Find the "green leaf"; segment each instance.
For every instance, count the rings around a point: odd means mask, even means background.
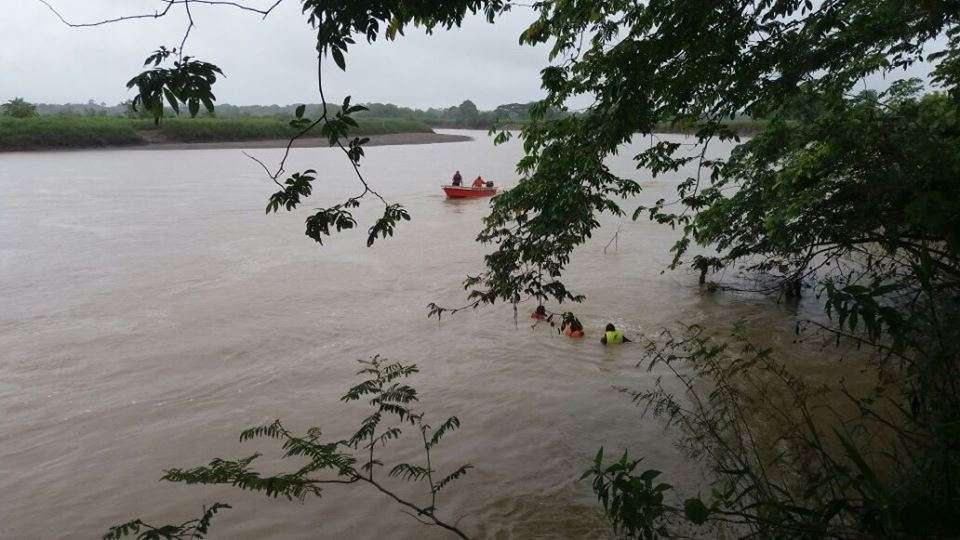
[[[872,496],[879,497],[884,492],[883,485],[878,478],[872,468],[868,465],[860,452],[852,442],[838,430],[833,430],[841,443],[848,458],[855,464],[861,475],[864,481],[862,485],[869,488],[869,492]]]
[[[647,470],[641,474],[640,478],[645,481],[651,481],[655,478],[661,474],[661,471],[653,470]]]
[[[709,519],[710,511],[704,503],[698,498],[689,498],[684,501],[684,514],[688,520],[697,525],[701,525]]]
[[[211,97],[205,95],[200,98],[206,110],[211,113],[214,112],[215,109],[213,101]]]
[[[458,468],[448,475],[440,479],[435,485],[433,489],[433,493],[438,493],[449,483],[465,475],[467,471],[473,468],[469,463]]]
[[[435,447],[446,433],[454,431],[460,427],[460,420],[454,416],[449,418],[438,427],[434,432],[427,446]]]
[[[178,100],[174,93],[169,89],[164,88],[164,92],[165,96],[168,102],[171,107],[175,112],[175,113],[179,113],[180,111]]]
[[[336,64],[341,70],[345,71],[345,59],[343,53],[337,48],[331,48],[331,53]]]

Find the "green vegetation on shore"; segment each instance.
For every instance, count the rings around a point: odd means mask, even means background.
[[[0,117],[0,150],[22,150],[46,148],[62,148],[140,145],[146,141],[138,133],[137,128],[149,126],[152,122],[148,120],[136,120],[116,118],[71,117],[16,118],[10,117]]]
[[[56,149],[138,145],[150,142],[179,142],[184,143],[264,140],[289,138],[298,132],[286,120],[279,118],[168,118],[155,127],[152,120],[108,117],[47,116],[38,118],[22,118],[0,117],[0,151],[44,149]],[[433,131],[424,123],[416,120],[397,118],[367,118],[357,118],[359,126],[352,134],[359,135],[375,135]]]
[[[0,150],[91,147],[143,144],[147,142],[219,142],[289,138],[296,132],[287,125],[299,105],[217,105],[215,117],[178,117],[172,109],[164,108],[164,118],[159,129],[139,121],[150,118],[150,113],[133,111],[128,101],[111,106],[91,102],[84,104],[30,104],[21,99],[11,101],[8,108],[24,117],[47,119],[47,125],[14,125],[9,129],[0,123]],[[388,103],[365,103],[368,110],[359,112],[354,116],[360,127],[357,135],[429,132],[432,128],[449,129],[521,129],[529,123],[531,103],[513,103],[500,105],[491,110],[481,110],[469,99],[459,105],[443,108],[416,109]],[[745,115],[723,122],[724,126],[741,135],[754,135],[763,127],[764,121]],[[657,125],[656,132],[692,135],[698,130],[692,122],[665,121]],[[305,116],[315,118],[320,115],[321,103],[305,104]],[[545,114],[545,119],[558,119],[573,113],[552,108]],[[337,104],[328,104],[328,110],[334,114],[340,110]],[[134,121],[133,132],[123,121]],[[141,137],[140,131],[153,131]],[[1,117],[18,115],[5,112]]]
[[[290,138],[301,130],[290,127],[288,119],[268,118],[198,118],[194,119],[178,118],[163,120],[157,130],[166,142],[209,142],[278,139]],[[357,135],[376,135],[415,132],[432,132],[431,128],[422,122],[406,119],[358,118],[357,122],[359,126],[352,134]]]

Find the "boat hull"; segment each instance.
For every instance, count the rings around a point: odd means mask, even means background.
[[[448,198],[473,198],[490,197],[496,195],[497,191],[497,187],[488,187],[478,188],[459,186],[441,186],[444,192]]]

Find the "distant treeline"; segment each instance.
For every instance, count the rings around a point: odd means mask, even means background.
[[[390,104],[374,103],[365,104],[369,109],[368,115],[387,118],[408,118],[420,120],[434,127],[447,128],[460,128],[487,129],[494,125],[516,126],[526,123],[529,119],[529,112],[534,103],[514,103],[501,105],[489,111],[482,111],[469,99],[458,105],[445,108],[413,109]],[[546,114],[549,119],[561,118],[565,113],[557,110],[551,110]]]
[[[515,103],[500,105],[492,110],[482,111],[469,99],[459,105],[442,108],[414,109],[387,103],[366,103],[369,110],[358,115],[369,117],[414,120],[422,122],[432,127],[451,128],[486,129],[497,123],[509,126],[521,125],[527,122],[532,103]],[[134,119],[143,115],[131,109],[130,101],[112,105],[90,101],[86,103],[51,104],[37,103],[37,112],[42,116],[125,117]],[[245,105],[217,104],[214,116],[224,118],[267,117],[288,119],[293,117],[298,104],[280,105]],[[321,105],[315,103],[306,105],[306,117],[316,118],[320,114]],[[551,109],[548,113],[548,118],[560,118],[564,113]],[[329,112],[335,112],[340,108],[335,105],[328,105]],[[166,116],[175,116],[173,111],[167,111]]]
[[[365,103],[369,110],[356,114],[358,118],[394,119],[418,122],[436,128],[488,129],[495,125],[506,127],[519,127],[528,122],[530,109],[536,102],[503,104],[491,110],[482,111],[469,99],[459,105],[441,108],[415,109],[388,103]],[[71,116],[145,118],[149,115],[133,111],[128,101],[113,106],[90,100],[86,103],[51,104],[37,103],[37,112],[42,116]],[[293,117],[298,104],[280,105],[242,105],[218,104],[213,116],[202,110],[200,117],[237,118],[270,118],[288,120]],[[744,116],[728,121],[728,125],[737,132],[747,135],[755,133],[759,128],[762,122],[749,117]],[[680,123],[662,123],[657,130],[666,133],[691,133],[695,131],[691,126]],[[305,117],[316,118],[320,114],[321,104],[306,104]],[[550,119],[560,118],[569,113],[551,109],[546,116]],[[338,105],[328,104],[328,111],[335,114],[339,109]],[[165,116],[176,117],[172,110],[167,110]]]

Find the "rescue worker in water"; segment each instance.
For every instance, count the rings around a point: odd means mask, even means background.
[[[605,345],[618,344],[631,342],[632,341],[625,337],[621,331],[616,329],[616,327],[611,323],[607,323],[604,334],[601,338],[601,343]]]
[[[565,336],[575,339],[582,338],[584,337],[584,330],[582,325],[579,320],[574,317],[572,317],[561,324],[561,330]]]

